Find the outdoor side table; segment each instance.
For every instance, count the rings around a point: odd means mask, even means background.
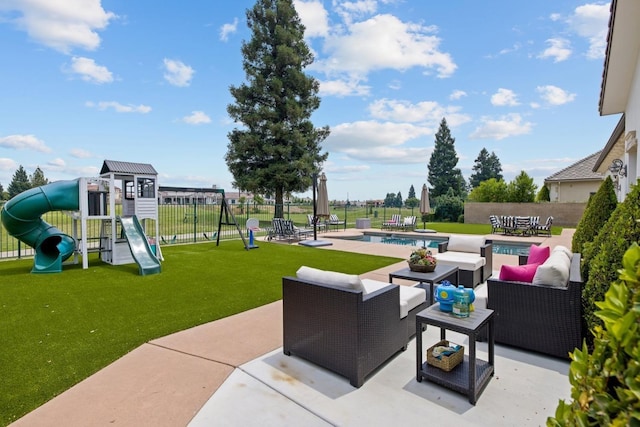
[[[463,394],[467,394],[470,403],[474,405],[491,378],[494,374],[494,339],[493,322],[494,310],[477,308],[466,318],[458,318],[449,313],[440,311],[439,302],[416,314],[416,378],[419,383],[424,379],[441,385]],[[448,372],[423,362],[422,325],[428,325],[440,327],[442,340],[446,339],[446,329],[464,334],[469,337],[469,352],[460,364]],[[488,361],[476,359],[476,340],[480,332],[486,325],[488,330]]]
[[[459,282],[459,270],[457,266],[446,265],[442,264],[437,264],[434,271],[425,273],[412,271],[409,267],[390,273],[389,276],[389,283],[393,283],[393,279],[396,278],[417,281],[419,282],[418,286],[426,290],[429,297],[429,305],[433,304],[434,300],[434,284],[447,279],[456,286]],[[428,289],[424,284],[429,284]]]

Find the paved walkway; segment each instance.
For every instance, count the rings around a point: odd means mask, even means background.
[[[475,407],[470,407],[457,395],[451,395],[439,387],[410,380],[415,374],[415,342],[360,389],[352,389],[345,380],[294,357],[288,358],[282,355],[282,317],[281,300],[267,305],[149,342],[143,345],[15,422],[12,426],[83,426],[106,425],[139,426],[269,425],[358,425],[358,414],[372,409],[367,425],[382,425],[420,414],[416,405],[437,415],[440,422],[455,422],[472,425],[514,425],[508,418],[514,411],[525,414],[517,420],[520,426],[532,421],[535,426],[554,412],[558,397],[568,398],[567,362],[504,349],[497,354],[497,374]],[[321,249],[351,251],[406,258],[410,247],[332,239],[333,245]],[[551,246],[561,244],[570,247],[573,230],[565,230],[562,236],[547,238],[533,237],[525,240]],[[389,273],[407,265],[404,261],[362,276],[387,282]],[[509,255],[494,255],[494,271],[502,264],[517,264],[517,257]],[[510,399],[499,393],[502,387],[517,398]],[[344,237],[361,230],[330,233]],[[520,382],[512,383],[505,379],[508,372]],[[496,240],[518,240],[513,237],[494,236]],[[389,388],[389,381],[401,381],[397,386]],[[296,377],[289,369],[301,369]],[[398,394],[410,390],[409,397]],[[250,408],[263,411],[251,413]]]

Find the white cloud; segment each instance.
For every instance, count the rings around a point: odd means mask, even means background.
[[[349,96],[366,96],[370,94],[370,86],[361,85],[358,79],[335,80],[320,81],[320,86],[319,95],[324,96],[331,96],[331,95],[340,97]]]
[[[356,1],[334,1],[334,8],[337,14],[340,15],[344,22],[349,26],[354,20],[369,16],[375,13],[377,9],[377,0],[358,0]]]
[[[30,38],[42,44],[64,53],[69,53],[73,48],[77,47],[88,50],[94,50],[99,47],[101,41],[97,31],[103,30],[108,26],[109,22],[117,17],[114,13],[105,11],[101,5],[101,0],[15,0],[0,2],[0,12],[8,12],[3,18],[12,22],[20,29],[27,32]]]
[[[92,153],[86,150],[77,148],[75,148],[70,150],[70,154],[72,157],[79,158],[89,158],[94,157]]]
[[[113,77],[111,72],[104,66],[97,65],[93,59],[82,57],[73,57],[70,72],[80,75],[82,80],[98,84],[110,83],[113,82]]]
[[[188,124],[197,125],[209,123],[211,122],[211,118],[202,111],[192,111],[191,115],[183,117],[182,121]]]
[[[330,136],[325,141],[325,145],[332,150],[341,151],[352,149],[369,149],[373,147],[392,146],[396,146],[401,145],[410,140],[426,135],[434,133],[433,129],[414,125],[406,123],[399,123],[371,121],[358,121],[349,123],[343,123],[332,127]]]
[[[94,107],[100,110],[106,110],[110,108],[119,113],[138,113],[145,114],[149,113],[152,109],[151,107],[141,104],[136,106],[131,104],[125,105],[115,101],[102,101],[97,103],[87,102],[84,104],[88,107]]]
[[[47,153],[52,151],[52,149],[46,146],[45,142],[32,135],[23,135],[17,134],[15,135],[9,135],[4,137],[0,137],[0,147],[12,149],[23,150],[30,150]]]
[[[578,35],[587,39],[589,44],[589,48],[586,56],[590,59],[602,59],[605,55],[607,34],[608,32],[608,22],[610,15],[610,3],[601,4],[591,3],[576,7],[574,13],[568,20],[569,25]]]
[[[572,52],[569,40],[562,38],[553,38],[546,41],[550,46],[541,53],[538,57],[544,59],[549,58],[553,58],[555,62],[560,62],[565,60],[569,58]]]
[[[294,5],[302,23],[305,27],[305,37],[321,37],[326,36],[329,32],[329,28],[328,13],[321,2],[317,0],[306,1],[298,0],[294,0]]]
[[[461,107],[449,106],[443,106],[433,101],[426,101],[415,103],[403,100],[398,100],[380,99],[371,103],[368,108],[372,117],[383,120],[389,120],[397,122],[402,122],[428,124],[430,126],[437,126],[443,117],[446,117],[449,125],[454,127],[472,120],[466,115],[459,113]]]
[[[450,77],[457,67],[449,54],[439,50],[440,39],[434,35],[437,27],[402,22],[395,16],[385,14],[375,16],[365,21],[355,23],[348,27],[347,33],[330,35],[326,39],[322,50],[328,57],[317,60],[309,67],[331,75],[343,73],[363,79],[370,71],[384,69],[406,70],[413,67],[421,67],[427,70],[435,70],[439,77]]]
[[[531,122],[523,122],[522,117],[518,114],[508,114],[497,120],[494,120],[488,117],[483,117],[481,120],[482,124],[474,130],[474,131],[470,136],[471,139],[490,139],[501,140],[510,137],[528,134],[531,132],[533,125]]]
[[[499,88],[497,92],[491,96],[491,104],[495,106],[515,106],[519,105],[518,99],[516,94],[512,90],[501,88]]]
[[[165,72],[164,77],[171,85],[182,87],[189,86],[192,78],[195,72],[192,67],[189,66],[178,60],[173,60],[165,58],[164,60]]]
[[[462,98],[467,96],[467,94],[465,91],[459,90],[455,90],[450,94],[449,99],[452,100],[459,100]]]
[[[544,86],[539,86],[535,89],[540,93],[541,98],[548,104],[553,105],[562,105],[571,102],[576,98],[576,94],[568,92],[558,87],[551,85]]]
[[[229,24],[229,23],[223,25],[220,29],[220,40],[227,42],[228,40],[229,35],[234,33],[237,31],[238,19],[236,18],[235,17],[233,23]]]
[[[0,170],[5,171],[13,171],[18,168],[18,163],[11,159],[7,158],[0,158]]]

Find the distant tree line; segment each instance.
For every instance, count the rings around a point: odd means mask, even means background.
[[[17,170],[16,170],[6,191],[5,191],[3,186],[0,182],[0,200],[8,200],[25,191],[33,188],[48,184],[49,180],[45,176],[42,170],[38,166],[32,175],[28,175],[26,171],[21,164]]]
[[[532,177],[523,171],[508,183],[504,181],[500,160],[494,152],[489,153],[486,148],[482,148],[475,161],[472,173],[467,184],[457,164],[459,160],[455,150],[455,140],[452,136],[444,117],[435,136],[435,146],[428,163],[428,176],[430,205],[433,209],[432,216],[433,220],[448,221],[463,221],[464,201],[483,202],[503,202],[522,203],[538,201],[549,201],[549,189],[544,185],[537,194],[537,188]],[[410,186],[408,198],[403,201],[401,193],[387,193],[383,203],[385,207],[419,207],[420,199],[415,197],[414,185]]]

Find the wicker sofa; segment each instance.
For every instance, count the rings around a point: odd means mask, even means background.
[[[302,278],[299,270],[298,277],[284,277],[282,281],[283,291],[283,352],[287,355],[295,355],[332,371],[347,378],[354,387],[360,387],[367,376],[398,352],[406,349],[410,337],[415,334],[415,314],[427,306],[424,289],[410,288],[410,304],[401,307],[401,290],[406,293],[408,287],[369,280],[365,280],[357,286],[347,286]],[[405,317],[400,314],[406,311]]]
[[[451,235],[447,241],[438,243],[438,252],[435,256],[440,264],[453,265],[459,267],[459,277],[460,283],[467,287],[473,288],[486,281],[492,274],[493,262],[493,249],[492,242],[486,240],[484,236],[466,235]]]
[[[583,283],[580,272],[580,254],[573,254],[569,265],[569,276],[566,286],[558,286],[491,279],[487,280],[487,307],[496,311],[494,321],[495,341],[501,343],[562,358],[568,358],[571,351],[582,346],[583,333],[581,295]],[[519,256],[519,265],[526,265],[527,256]]]

